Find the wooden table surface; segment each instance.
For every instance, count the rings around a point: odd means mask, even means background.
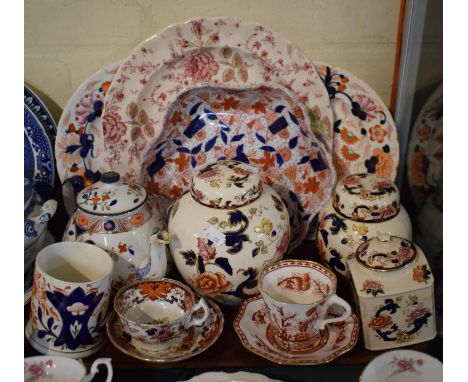
[[[129,369],[160,368],[188,368],[192,369],[205,368],[217,368],[221,369],[232,368],[248,368],[271,367],[278,365],[250,352],[243,347],[233,328],[233,320],[238,310],[237,306],[220,306],[224,315],[225,323],[223,331],[219,339],[208,349],[195,357],[175,363],[151,363],[132,358],[114,347],[110,341],[96,354],[83,360],[88,366],[97,358],[104,357],[111,357],[114,368]],[[355,347],[331,362],[331,364],[341,365],[358,364],[365,364],[382,352],[370,351],[364,348],[361,335]],[[318,260],[313,241],[305,241],[302,245],[285,258]],[[57,241],[61,238],[67,217],[62,209],[54,219],[50,227],[52,233]],[[356,312],[348,285],[344,279],[338,278],[338,285],[337,294],[351,303],[354,312]],[[438,349],[440,339],[415,345],[409,348],[426,352],[429,347]],[[38,354],[25,340],[25,356],[30,356]],[[168,277],[183,280],[175,268]],[[25,322],[29,314],[29,303],[25,308]]]

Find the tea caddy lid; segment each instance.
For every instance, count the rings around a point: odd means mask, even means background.
[[[398,189],[394,183],[383,177],[378,176],[374,174],[363,173],[361,174],[352,174],[340,180],[336,186],[335,193],[333,200],[333,205],[336,211],[345,217],[352,220],[362,222],[379,222],[391,219],[398,214],[400,207],[400,199]]]
[[[241,162],[229,160],[223,160],[210,164],[199,170],[192,179],[191,194],[196,201],[207,206],[215,208],[230,208],[239,207],[250,203],[257,199],[261,194],[263,190],[263,186],[261,178],[256,168],[247,164]]]
[[[386,234],[382,234],[372,238],[361,244],[356,251],[356,259],[363,266],[376,271],[391,271],[399,269],[406,266],[414,260],[416,256],[416,248],[412,242],[402,238]]]
[[[79,208],[85,212],[97,215],[115,215],[125,213],[133,210],[144,204],[147,198],[147,194],[144,188],[140,184],[121,182],[119,173],[113,172],[107,172],[102,174],[99,181],[83,189],[77,196],[76,201]]]
[[[402,238],[385,234],[371,239],[361,244],[356,251],[355,256],[347,260],[352,279],[358,296],[364,298],[381,297],[396,294],[410,292],[432,286],[433,282],[432,273],[422,250],[409,240]]]

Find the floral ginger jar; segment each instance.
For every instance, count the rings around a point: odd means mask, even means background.
[[[201,294],[206,295],[223,304],[235,305],[258,292],[257,284],[259,276],[264,268],[282,258],[288,249],[290,230],[287,208],[277,193],[269,185],[264,185],[255,167],[237,161],[223,160],[205,166],[197,172],[192,180],[191,191],[184,194],[171,208],[168,221],[169,245],[176,266],[186,282]]]
[[[411,345],[432,339],[436,336],[434,288],[434,279],[428,263],[421,249],[411,242],[403,238],[389,235],[380,235],[361,244],[358,248],[354,257],[348,260],[352,287],[357,306],[360,312],[362,323],[365,347],[371,350],[381,350]]]
[[[164,277],[167,269],[167,258],[165,249],[167,242],[161,232],[163,225],[161,217],[151,209],[145,189],[139,184],[122,182],[118,173],[114,172],[107,172],[101,175],[101,180],[85,188],[77,195],[76,201],[78,208],[71,218],[64,233],[64,241],[79,241],[94,244],[106,250],[111,256],[114,261],[114,268],[112,280],[112,288],[115,292],[128,282],[147,277]]]
[[[410,219],[406,210],[400,203],[399,192],[397,186],[386,178],[371,174],[363,173],[349,175],[338,182],[333,196],[319,214],[319,223],[316,241],[318,255],[333,271],[344,276],[349,277],[347,262],[348,257],[353,256],[358,246],[369,239],[380,234],[389,234],[412,240],[412,228]]]

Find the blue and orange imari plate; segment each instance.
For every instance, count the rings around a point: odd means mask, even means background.
[[[25,103],[24,108],[24,177],[32,181],[34,189],[43,200],[48,200],[52,196],[54,185],[54,176],[55,172],[54,157],[50,140],[43,126],[33,112],[32,112]]]

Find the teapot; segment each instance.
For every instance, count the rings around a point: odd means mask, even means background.
[[[169,245],[175,265],[186,282],[198,292],[226,305],[238,305],[245,299],[258,293],[258,278],[265,267],[281,259],[288,249],[290,234],[290,227],[288,211],[285,204],[273,188],[263,183],[258,169],[245,163],[229,160],[221,160],[203,167],[193,176],[190,192],[185,193],[169,210],[168,223],[168,232],[161,232],[165,238],[170,238]]]
[[[118,173],[114,172],[103,173],[99,181],[83,189],[76,197],[77,209],[70,219],[66,228],[63,241],[79,241],[94,244],[106,250],[114,260],[114,270],[112,280],[112,288],[115,292],[128,282],[148,277],[164,277],[167,270],[167,258],[166,251],[167,237],[161,229],[163,226],[162,217],[153,211],[147,199],[147,194],[144,188],[139,184],[122,182]]]

